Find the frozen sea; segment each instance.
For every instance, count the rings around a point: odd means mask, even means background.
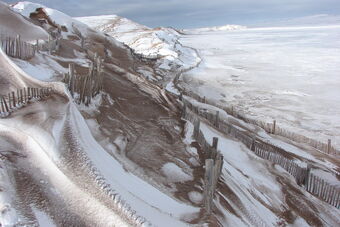
[[[228,106],[233,105],[236,110],[244,111],[248,116],[270,122],[275,118],[279,126],[325,142],[330,137],[338,149],[340,145],[340,25],[327,26],[281,27],[251,28],[231,31],[203,32],[194,34],[184,35],[180,40],[182,44],[197,49],[202,59],[200,66],[182,75],[183,85],[207,97]]]

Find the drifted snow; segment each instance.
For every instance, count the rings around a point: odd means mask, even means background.
[[[200,204],[201,203],[203,199],[203,195],[200,193],[196,191],[192,191],[188,193],[189,199],[193,202],[197,204]]]
[[[182,168],[181,168],[174,163],[166,163],[161,169],[162,173],[167,177],[170,182],[179,182],[188,181],[193,179],[191,176],[184,172],[183,172]]]
[[[19,220],[19,218],[17,214],[17,212],[13,206],[14,204],[15,196],[15,192],[13,189],[13,185],[11,182],[7,168],[5,164],[4,166],[4,162],[0,161],[0,215],[0,223],[4,226],[12,226],[16,224]],[[3,151],[6,147],[0,145],[0,151]]]
[[[32,58],[30,62],[19,59],[13,58],[12,60],[26,73],[37,79],[44,81],[52,81],[54,76],[59,76],[64,73],[68,72],[68,70],[67,69],[63,67],[53,59],[46,56],[42,54],[37,53],[33,59]]]
[[[56,226],[49,216],[44,212],[36,208],[33,208],[33,211],[35,215],[40,226],[48,227],[52,227]]]
[[[177,201],[170,197],[131,173],[125,171],[121,164],[102,148],[94,139],[83,118],[77,109],[72,106],[71,111],[71,122],[74,126],[75,132],[80,138],[80,144],[85,150],[90,159],[104,177],[107,182],[112,186],[133,209],[137,211],[137,214],[142,216],[155,225],[164,226],[182,226],[185,224],[178,220],[180,218],[185,214],[193,214],[198,212],[198,208],[193,207]]]

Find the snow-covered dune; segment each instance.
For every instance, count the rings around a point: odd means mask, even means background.
[[[44,9],[44,11],[49,18],[55,23],[61,26],[65,26],[67,30],[62,33],[63,37],[67,39],[67,35],[71,35],[74,30],[74,26],[78,27],[77,28],[84,36],[88,34],[89,27],[82,23],[78,21],[73,19],[69,16],[57,10],[49,8],[43,5],[36,3],[29,2],[25,1],[26,2],[21,2],[15,3],[12,7],[12,9],[27,18],[30,18],[31,13],[35,13],[37,9],[42,8]]]
[[[47,39],[48,37],[48,33],[40,27],[33,24],[28,21],[23,17],[19,14],[12,11],[10,7],[4,3],[0,2],[0,22],[1,20],[0,29],[0,36],[3,35],[15,37],[19,34],[21,35],[21,39],[27,41],[32,41],[38,39]]]
[[[196,66],[200,61],[199,57],[193,49],[182,46],[178,41],[180,34],[175,30],[171,28],[155,28],[153,29],[124,18],[114,15],[106,15],[104,16],[80,17],[76,18],[76,19],[88,25],[94,29],[106,33],[127,45],[134,50],[134,52],[141,55],[146,58],[157,60],[158,69],[170,70],[175,69],[185,70]]]

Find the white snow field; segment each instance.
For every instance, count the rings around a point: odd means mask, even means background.
[[[248,116],[271,123],[275,118],[278,126],[289,130],[325,142],[332,138],[332,144],[338,148],[340,147],[340,76],[339,72],[340,62],[340,23],[327,26],[308,26],[251,28],[228,31],[208,32],[200,32],[181,36],[180,42],[185,45],[197,49],[202,60],[200,66],[184,74],[180,85],[225,106],[233,106],[235,111],[242,111]]]

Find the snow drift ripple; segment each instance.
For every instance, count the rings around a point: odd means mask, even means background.
[[[109,183],[107,183],[105,179],[97,168],[87,156],[84,151],[78,150],[81,157],[85,164],[85,167],[90,171],[90,175],[97,184],[104,192],[108,196],[109,196],[116,206],[117,210],[120,212],[119,214],[133,225],[136,226],[151,226],[151,223],[147,221],[144,217],[137,215],[135,210],[133,210],[129,204],[113,189]],[[76,134],[72,128],[72,125],[69,119],[64,123],[66,123],[65,128],[68,132],[71,137],[73,142],[77,143],[80,148],[81,146],[76,136]]]

